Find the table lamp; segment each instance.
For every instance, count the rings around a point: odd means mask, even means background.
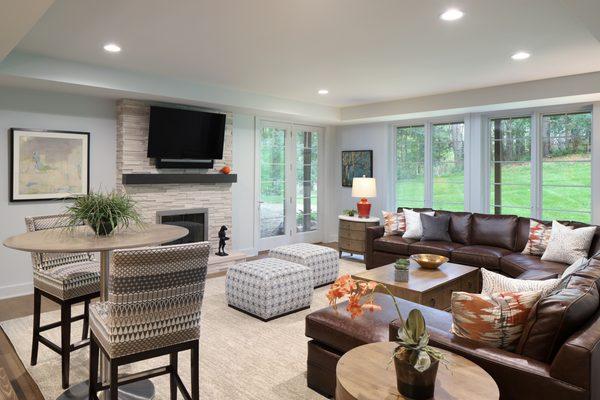
[[[352,197],[361,198],[357,205],[358,214],[359,218],[368,218],[370,214],[371,206],[367,199],[376,197],[376,182],[375,178],[368,178],[364,176],[360,178],[353,178],[352,191]]]

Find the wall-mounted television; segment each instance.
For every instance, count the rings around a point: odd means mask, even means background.
[[[183,162],[192,163],[197,160],[210,161],[223,158],[223,151],[226,114],[152,106],[150,110],[150,118],[147,154],[149,158],[156,158],[162,165],[166,161],[174,161],[176,165]]]

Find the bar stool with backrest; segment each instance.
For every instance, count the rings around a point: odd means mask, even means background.
[[[61,355],[62,367],[62,387],[66,389],[69,385],[70,352],[86,346],[89,342],[88,335],[88,311],[90,300],[99,296],[99,278],[100,268],[99,263],[95,261],[92,253],[32,253],[34,294],[33,337],[32,343],[31,362],[32,366],[37,364],[39,342]],[[68,223],[65,215],[47,215],[49,216],[27,217],[26,222],[27,230],[31,232],[49,229],[66,227]],[[46,325],[40,326],[41,301],[42,296],[60,305],[61,311],[61,321]],[[82,341],[71,344],[71,323],[83,319]],[[61,346],[57,345],[41,335],[41,332],[58,327],[61,327]],[[72,318],[71,311],[72,304],[84,302],[84,313]]]
[[[178,388],[185,399],[199,400],[199,343],[201,310],[210,248],[209,242],[196,243],[114,251],[109,271],[108,300],[90,305],[91,344],[90,349],[90,399],[97,399],[97,391],[109,389],[111,400],[118,400],[118,386],[165,374],[170,374],[170,399],[176,399]],[[170,361],[168,365],[133,375],[118,377],[119,366],[170,354]],[[177,373],[178,363],[178,352],[191,350],[191,396]],[[110,376],[108,384],[98,381],[98,370],[99,350],[104,354],[109,364]]]

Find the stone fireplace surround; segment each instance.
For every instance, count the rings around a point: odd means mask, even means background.
[[[228,243],[229,248],[235,237],[232,225],[232,195],[230,183],[203,184],[159,184],[137,185],[122,185],[122,174],[145,173],[163,173],[154,166],[154,160],[146,157],[147,149],[150,105],[142,101],[124,99],[117,102],[117,189],[122,190],[129,194],[138,205],[139,210],[145,222],[155,223],[158,211],[202,208],[208,210],[208,239],[211,243],[213,251],[218,247],[218,231],[222,225],[226,225],[231,239]],[[232,165],[232,151],[233,117],[229,112],[226,119],[223,160],[215,160],[213,170],[203,170],[209,173],[217,173],[225,165]],[[198,173],[197,169],[168,169],[164,173]]]

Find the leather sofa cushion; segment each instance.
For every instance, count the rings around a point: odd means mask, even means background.
[[[412,239],[405,239],[399,235],[389,235],[378,238],[373,241],[373,249],[377,251],[389,252],[390,253],[409,256],[409,244],[416,242],[416,240]]]
[[[506,249],[491,246],[474,245],[470,246],[466,246],[458,248],[451,253],[451,261],[457,263],[497,270],[500,269],[500,261],[502,257],[512,253],[511,251]]]
[[[513,215],[473,214],[472,218],[471,231],[472,238],[471,243],[477,245],[498,247],[510,250],[514,250],[516,241],[516,236],[518,221],[518,217]]]
[[[550,363],[560,348],[569,337],[583,326],[598,310],[600,303],[600,296],[598,291],[597,282],[600,278],[600,260],[592,259],[588,266],[574,273],[563,280],[556,291],[541,299],[532,310],[517,349],[517,353],[543,362]]]
[[[527,255],[519,253],[513,253],[503,257],[500,261],[500,267],[501,271],[510,276],[517,277],[527,271],[532,270],[542,270],[547,273],[551,273],[560,276],[568,266],[567,264],[549,261],[542,261],[539,256]]]
[[[337,312],[331,307],[322,308],[306,316],[306,335],[331,348],[343,353],[361,345],[375,342],[388,341],[390,323],[398,318],[391,296],[375,292],[375,303],[382,306],[382,312],[369,312],[352,320],[346,310],[347,302],[338,303]],[[402,316],[406,318],[411,310],[415,308],[421,310],[428,326],[450,331],[452,319],[449,313],[407,301],[396,297]]]
[[[528,241],[530,228],[530,218],[518,217],[517,233],[515,247],[515,251],[519,253],[523,251]]]
[[[554,279],[559,277],[559,274],[545,271],[543,270],[537,270],[533,269],[524,272],[516,277],[517,279],[530,280],[541,280]]]
[[[450,216],[449,232],[452,242],[461,244],[466,245],[470,244],[472,214],[467,212],[458,212],[440,211],[436,211],[436,214],[449,214]]]
[[[421,241],[409,244],[408,249],[410,254],[435,254],[445,256],[449,258],[452,251],[459,248],[464,246],[462,244],[449,242],[437,241],[432,241],[420,242]]]

